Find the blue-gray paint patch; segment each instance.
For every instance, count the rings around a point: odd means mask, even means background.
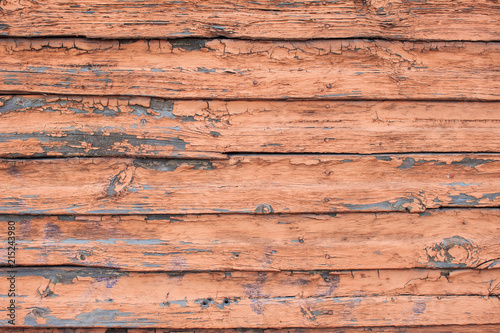
[[[184,308],[187,307],[187,299],[185,296],[184,300],[178,300],[168,301],[161,303],[160,304],[161,307],[168,307],[173,304],[175,305],[179,305],[179,306]]]
[[[451,163],[451,165],[455,165],[466,166],[472,168],[491,162],[495,161],[491,159],[486,159],[473,158],[465,157],[460,161],[455,161]]]
[[[483,194],[483,196],[479,198],[463,193],[461,193],[458,195],[450,195],[451,202],[453,205],[462,206],[476,206],[480,205],[480,201],[486,199],[490,201],[490,202],[494,200],[498,197],[500,196],[500,192],[498,193],[491,193]]]
[[[343,206],[353,211],[368,211],[373,210],[394,211],[403,211],[408,210],[410,211],[414,208],[406,205],[416,202],[414,198],[399,198],[393,203],[389,201],[379,202],[381,203],[365,204],[344,204]]]
[[[413,307],[413,311],[418,314],[423,314],[426,309],[426,303],[423,301],[415,301],[415,303]]]
[[[437,243],[425,249],[427,256],[429,266],[437,268],[463,268],[467,267],[467,260],[474,264],[478,254],[478,248],[472,241],[459,236],[452,236],[452,237],[443,239],[440,243]],[[449,251],[454,248],[461,250],[459,252],[464,254],[460,257],[465,258],[464,261],[457,261],[455,257]]]
[[[452,183],[440,183],[440,185],[453,186],[466,187],[476,185],[483,185],[480,183],[469,183],[459,182],[456,182]]]
[[[203,67],[198,67],[197,70],[197,72],[204,73],[212,73],[217,71],[214,69],[210,69]]]
[[[211,161],[203,160],[175,160],[157,159],[153,160],[149,159],[135,159],[133,163],[137,167],[153,170],[165,172],[175,171],[178,167],[182,165],[186,165],[193,166],[193,170],[214,170],[215,168]]]
[[[404,159],[402,164],[398,167],[398,169],[403,170],[408,169],[412,167],[413,167],[416,162],[415,159],[411,158],[412,157],[408,157]]]

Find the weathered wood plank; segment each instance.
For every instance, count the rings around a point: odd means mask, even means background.
[[[7,0],[2,3],[0,36],[85,36],[95,38],[167,38],[190,37],[219,37],[272,39],[353,38],[351,37],[439,40],[500,40],[500,7],[497,2],[482,0],[478,1],[464,0],[452,3],[443,0],[411,1],[396,0],[391,2],[371,0],[367,1],[302,1],[294,0],[285,2],[240,0],[236,1],[206,0],[202,2],[158,1],[121,1],[117,0],[99,1],[86,0],[81,2],[47,0],[42,3]]]
[[[394,327],[353,327],[331,328],[297,328],[275,329],[256,329],[248,328],[226,329],[201,329],[191,330],[187,329],[151,328],[48,328],[30,327],[0,328],[0,332],[5,333],[344,333],[375,332],[408,333],[490,333],[500,331],[500,325],[490,324],[492,325],[464,325],[460,326],[456,325],[427,326],[413,327],[406,326]]]
[[[164,214],[217,213],[324,213],[358,211],[400,211],[421,212],[428,208],[449,207],[497,207],[500,202],[500,157],[496,155],[462,155],[379,155],[375,156],[341,155],[330,156],[316,155],[295,155],[273,156],[262,155],[234,156],[226,160],[211,161],[189,160],[87,158],[27,160],[0,160],[0,213],[12,214]]]
[[[0,96],[0,157],[92,156],[136,156],[205,158],[224,157],[219,153],[250,152],[309,153],[346,153],[453,152],[500,152],[500,102],[436,102],[296,101],[292,102],[278,101],[178,101],[144,98],[122,98],[34,95],[30,96]]]
[[[159,40],[142,40],[130,42],[70,39],[8,39],[0,41],[0,92],[19,92],[97,95],[140,95],[186,99],[354,99],[395,100],[414,99],[437,100],[498,100],[500,96],[500,43],[440,42],[406,42],[347,40],[320,40],[304,42],[219,40],[184,39],[171,41]]]
[[[217,215],[153,216],[0,216],[1,225],[7,225],[7,221],[14,221],[17,240],[16,264],[20,266],[48,266],[77,265],[123,268],[132,271],[159,271],[236,270],[259,271],[294,270],[403,269],[408,268],[484,268],[500,266],[500,223],[500,210],[494,209],[471,210],[461,209],[429,212],[421,215],[389,213],[373,214],[303,215],[243,215],[239,214]],[[7,248],[1,248],[0,261],[7,264]]]
[[[218,328],[254,327],[276,328],[287,327],[330,327],[353,326],[465,324],[499,324],[498,314],[498,284],[499,270],[451,272],[447,280],[437,271],[362,271],[326,274],[301,272],[285,273],[192,273],[180,275],[132,273],[114,270],[39,268],[18,269],[15,274],[16,294],[16,321],[21,325],[59,327],[120,326],[135,327]],[[6,291],[11,281],[4,277],[13,274],[6,270],[1,270],[0,288],[3,302],[8,301]],[[6,319],[1,318],[2,323],[6,325]]]

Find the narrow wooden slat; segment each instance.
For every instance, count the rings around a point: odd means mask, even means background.
[[[406,42],[347,40],[320,40],[304,42],[265,42],[217,39],[213,40],[186,39],[169,41],[159,40],[141,40],[129,43],[117,41],[96,41],[70,38],[66,39],[12,39],[0,40],[0,92],[32,92],[62,94],[107,95],[142,95],[171,98],[206,99],[360,99],[498,100],[500,96],[500,43],[422,42]]]
[[[500,303],[498,286],[499,270],[456,272],[459,281],[455,281],[453,272],[447,280],[437,271],[379,271],[325,274],[321,273],[193,273],[180,275],[132,273],[122,271],[46,268],[17,269],[15,280],[17,297],[16,320],[20,325],[31,326],[60,327],[101,326],[200,328],[264,327],[269,328],[298,327],[384,326],[395,325],[498,324],[500,319],[497,315]],[[3,302],[7,300],[6,291],[10,282],[6,277],[13,273],[2,269],[0,282]]]
[[[379,155],[375,156],[341,155],[337,156],[301,155],[270,156],[264,155],[234,156],[226,160],[212,161],[187,160],[109,159],[104,158],[82,159],[0,160],[0,213],[12,214],[145,214],[236,213],[324,213],[358,211],[400,211],[421,212],[428,208],[449,207],[497,207],[500,202],[500,157],[496,155]]]
[[[294,0],[285,2],[240,0],[236,1],[206,0],[200,3],[185,1],[121,1],[117,0],[99,1],[87,0],[78,2],[47,0],[42,3],[7,0],[3,2],[0,29],[0,36],[84,36],[96,38],[157,38],[194,37],[215,37],[289,39],[366,37],[373,38],[443,40],[500,40],[500,7],[497,2],[482,0],[477,1],[465,0],[451,3],[443,0],[411,1],[396,0],[390,2],[373,0],[365,1],[302,1]]]
[[[297,328],[275,329],[256,329],[248,328],[226,329],[200,329],[192,330],[187,329],[151,328],[49,328],[29,327],[7,328],[0,328],[0,332],[5,333],[348,333],[371,332],[411,333],[491,333],[500,331],[500,325],[490,324],[492,325],[465,325],[461,326],[455,325],[428,326],[412,327],[405,326],[395,327],[353,327],[331,328]]]
[[[500,102],[388,102],[296,101],[292,102],[220,101],[178,101],[144,98],[71,97],[34,95],[30,96],[0,96],[0,157],[91,156],[137,156],[210,158],[223,157],[222,152],[337,153],[438,152],[500,152]]]
[[[7,221],[14,221],[17,238],[16,264],[21,266],[60,265],[79,265],[122,268],[133,271],[249,270],[254,271],[303,270],[394,269],[417,268],[440,268],[444,269],[500,267],[500,226],[498,222],[500,211],[496,209],[466,210],[433,211],[422,215],[393,213],[371,214],[305,215],[232,215],[142,216],[38,216],[0,216],[3,225],[7,225]],[[0,261],[7,264],[7,253],[6,248],[0,250]]]
[[[248,328],[226,329],[201,329],[191,330],[187,329],[151,328],[48,328],[30,327],[8,328],[0,328],[0,332],[5,333],[348,333],[371,332],[411,333],[491,333],[500,331],[500,325],[490,324],[492,325],[464,325],[460,326],[456,325],[427,326],[413,327],[404,326],[396,327],[353,327],[331,328],[297,328],[275,329],[256,329]]]

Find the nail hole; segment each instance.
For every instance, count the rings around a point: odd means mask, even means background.
[[[81,256],[80,254],[80,259],[83,260],[87,259],[86,258],[83,254]]]

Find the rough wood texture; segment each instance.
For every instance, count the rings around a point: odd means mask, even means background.
[[[144,98],[71,97],[34,95],[36,96],[0,96],[0,157],[90,156],[132,156],[204,158],[223,157],[222,153],[254,152],[305,153],[352,153],[447,152],[500,152],[500,102],[389,102],[297,101],[291,102],[275,101],[178,101]]]
[[[18,236],[16,266],[49,266],[78,265],[122,268],[132,271],[161,271],[236,270],[259,271],[294,270],[328,270],[434,268],[443,269],[500,267],[500,224],[496,222],[500,217],[500,211],[496,209],[460,209],[417,214],[384,213],[378,214],[298,215],[233,215],[139,216],[46,216],[0,216],[1,222],[15,221]],[[0,254],[1,263],[7,263],[7,249],[1,249]]]
[[[500,43],[418,42],[365,41],[361,40],[323,40],[303,42],[263,42],[232,40],[209,40],[187,39],[166,41],[152,40],[141,40],[129,43],[118,41],[95,41],[71,38],[67,39],[16,39],[0,40],[0,92],[9,92],[100,95],[141,95],[183,99],[357,99],[494,100],[500,99]]]
[[[403,327],[353,327],[331,328],[298,328],[276,329],[256,329],[248,328],[226,329],[198,329],[194,330],[159,328],[158,329],[152,328],[40,328],[36,327],[22,328],[0,328],[0,332],[5,333],[348,333],[371,332],[410,333],[491,333],[500,331],[500,325],[491,324],[493,325],[465,325],[461,326],[455,325],[430,326],[412,327],[405,326]]]
[[[210,161],[192,160],[77,158],[72,159],[0,160],[0,213],[13,214],[145,214],[236,213],[324,213],[358,211],[400,211],[421,212],[428,208],[449,207],[497,207],[500,202],[500,157],[494,154],[486,155],[380,155],[374,156],[342,155],[338,156],[302,155],[269,156],[265,155],[234,156],[226,160]]]
[[[21,325],[64,327],[99,326],[203,328],[263,327],[270,328],[293,327],[319,327],[400,325],[485,324],[499,324],[498,309],[500,304],[498,279],[500,270],[451,272],[446,280],[439,271],[362,271],[338,273],[191,273],[182,275],[131,273],[122,271],[98,269],[85,269],[32,268],[18,269],[16,279],[18,287],[18,321]],[[9,272],[1,269],[0,290],[7,290]]]
[[[101,1],[87,0],[76,3],[72,1],[47,0],[42,3],[36,2],[4,0],[0,14],[0,36],[85,36],[95,38],[164,38],[193,37],[215,37],[222,36],[236,38],[275,39],[348,38],[356,37],[402,39],[447,40],[500,40],[500,7],[498,2],[483,0],[475,1],[465,0],[449,2],[444,0],[416,1],[395,0],[390,2],[377,0],[361,1],[303,1],[293,0],[284,2],[267,0],[261,1],[240,0],[236,1],[206,0],[201,2],[185,1],[123,1],[115,0]]]
[[[276,329],[256,329],[248,328],[226,329],[198,329],[194,330],[190,329],[146,328],[41,328],[37,327],[21,328],[0,328],[0,333],[349,333],[372,332],[409,333],[491,333],[500,331],[500,325],[491,324],[493,325],[465,325],[461,326],[455,325],[430,326],[412,327],[405,326],[395,327],[353,327],[331,328],[298,328]]]

